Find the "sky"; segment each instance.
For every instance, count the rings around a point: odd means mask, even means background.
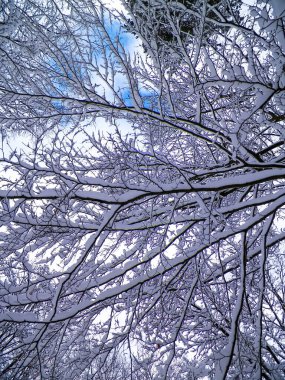
[[[139,41],[130,34],[124,34],[124,38],[123,41],[127,49],[130,54],[134,54],[134,52],[138,52],[141,56],[145,53],[143,51],[138,45]],[[31,138],[26,135],[17,135],[15,132],[10,140],[11,148],[14,149],[25,149],[25,141]],[[102,118],[98,118],[95,123],[97,132],[98,130],[101,133],[110,132],[114,131],[114,127],[110,127],[110,124],[106,120]],[[124,7],[120,0],[103,0],[103,4],[105,4],[108,9],[113,10],[117,12],[125,12]],[[279,17],[285,10],[285,0],[270,0],[272,3],[275,17]],[[121,120],[119,124],[120,124],[120,129],[123,134],[130,133],[131,129],[128,123]],[[285,51],[285,42],[284,33],[280,32],[280,41]],[[94,123],[85,126],[86,130],[92,131],[94,128]],[[257,1],[253,0],[244,0],[245,3],[249,4],[249,3],[253,4]],[[4,144],[4,150],[6,153],[10,151],[7,144]],[[123,87],[124,83],[119,81],[124,79],[122,78],[118,80],[117,86],[122,85]],[[106,87],[106,93],[108,97],[108,90]],[[6,138],[6,143],[10,141]],[[96,77],[96,82],[98,79]]]

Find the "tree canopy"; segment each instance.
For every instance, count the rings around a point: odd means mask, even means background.
[[[284,142],[285,112],[285,13],[280,1],[259,1],[253,5],[230,0],[206,1],[125,1],[122,7],[112,10],[98,0],[3,0],[0,11],[0,125],[2,140],[0,167],[0,378],[6,380],[71,379],[120,380],[284,379],[285,373],[285,315],[284,258],[285,152]],[[162,27],[167,29],[168,37],[160,33]]]

